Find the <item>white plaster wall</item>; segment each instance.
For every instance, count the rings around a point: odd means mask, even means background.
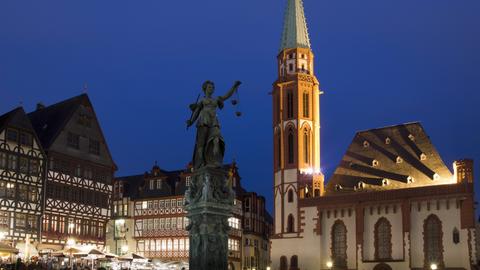
[[[340,220],[344,222],[347,230],[347,264],[349,269],[355,269],[356,267],[357,250],[356,245],[356,233],[355,210],[351,208],[351,216],[348,215],[348,208],[345,208],[343,218],[341,214],[341,209],[336,209],[337,213],[335,217],[335,210],[330,210],[330,216],[328,217],[327,210],[323,210],[322,226],[321,245],[321,259],[320,263],[322,267],[325,267],[327,262],[331,260],[331,233],[332,227],[336,220]]]
[[[297,246],[297,253],[299,265],[299,269],[318,269],[321,264],[320,235],[313,231],[316,229],[317,221],[313,219],[318,217],[318,212],[316,207],[309,207],[305,208],[300,209],[305,211],[304,217],[305,217],[304,221],[305,225],[303,228],[302,239],[303,240],[301,245]]]
[[[275,196],[274,201],[275,205],[274,210],[275,211],[274,218],[275,218],[274,222],[275,232],[276,234],[281,233],[282,215],[282,198],[281,189],[277,189],[281,182],[281,173],[280,171],[274,174],[275,181],[275,185],[274,196]]]
[[[423,267],[424,263],[424,258],[423,227],[425,219],[431,214],[437,215],[442,222],[443,242],[444,251],[443,256],[446,267],[462,267],[466,269],[470,268],[469,262],[468,241],[468,229],[461,230],[460,217],[460,208],[458,208],[454,199],[450,199],[450,207],[447,211],[446,204],[446,200],[441,200],[439,210],[437,210],[437,205],[435,200],[430,201],[430,210],[427,209],[427,202],[422,202],[421,207],[419,212],[417,202],[412,203],[411,208],[411,247],[412,267]],[[456,226],[460,233],[460,241],[458,244],[454,244],[452,234],[453,230]]]
[[[284,170],[284,184],[285,196],[283,197],[284,203],[284,218],[283,222],[286,230],[288,222],[288,217],[291,213],[293,215],[295,222],[294,224],[296,225],[298,221],[298,208],[297,177],[297,169]],[[294,195],[293,202],[288,202],[288,190],[293,188],[293,193]],[[296,232],[298,230],[294,227]]]
[[[374,254],[375,254],[374,240],[375,236],[374,233],[375,225],[381,217],[385,217],[389,221],[391,225],[392,235],[392,259],[395,260],[403,259],[404,255],[403,244],[403,235],[401,206],[396,204],[396,213],[394,213],[394,205],[380,205],[376,206],[372,206],[372,212],[370,211],[370,207],[366,207],[364,213],[364,231],[363,254],[363,260],[375,260]],[[388,215],[386,210],[388,206]]]

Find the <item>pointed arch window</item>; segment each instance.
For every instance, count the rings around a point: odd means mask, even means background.
[[[289,214],[287,222],[287,233],[293,233],[294,231],[294,218],[292,214]]]
[[[297,255],[293,255],[290,260],[290,269],[298,269],[298,257]]]
[[[443,240],[442,242],[443,235],[442,228],[442,224],[440,220],[437,216],[432,214],[425,220],[424,225],[424,243],[425,261],[425,265],[429,266],[434,263],[440,266],[444,265],[443,264]]]
[[[304,130],[303,136],[304,156],[304,162],[307,164],[311,163],[310,162],[310,140],[309,131],[306,127]]]
[[[458,229],[455,227],[452,234],[453,239],[453,243],[456,244],[458,244],[460,241],[460,235]]]
[[[293,93],[290,89],[287,93],[287,118],[293,118]]]
[[[346,268],[347,264],[347,232],[346,227],[343,221],[337,220],[332,227],[331,240],[332,238],[332,258],[334,267],[339,268]]]
[[[289,164],[293,164],[294,162],[294,139],[293,132],[291,129],[288,133],[288,162]]]
[[[287,199],[289,203],[293,202],[293,195],[294,197],[293,191],[291,188],[288,192]]]
[[[378,260],[384,260],[391,259],[392,255],[392,244],[391,237],[392,239],[391,226],[390,222],[386,218],[382,217],[377,222],[375,225],[375,258]]]
[[[288,266],[287,258],[285,256],[281,256],[280,261],[280,270],[287,270]]]
[[[309,118],[309,109],[310,101],[309,94],[308,92],[304,92],[303,95],[303,116],[307,118]]]
[[[280,133],[277,138],[277,154],[278,164],[279,168],[281,166],[282,156],[282,151],[281,138]]]

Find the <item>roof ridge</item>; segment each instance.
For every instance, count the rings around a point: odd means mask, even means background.
[[[404,126],[411,125],[418,125],[422,126],[421,122],[419,121],[410,121],[412,122],[408,122],[400,124],[390,125],[376,128],[370,129],[361,130],[356,132],[356,135],[358,135],[362,133],[375,131],[387,129]]]

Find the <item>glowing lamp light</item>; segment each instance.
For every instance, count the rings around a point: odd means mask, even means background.
[[[68,226],[69,229],[73,229],[75,225],[73,223],[69,223]]]
[[[116,220],[115,223],[118,225],[124,225],[125,224],[125,220],[123,219],[118,219],[120,220]]]
[[[69,238],[66,243],[67,243],[68,246],[72,246],[75,245],[75,240],[73,238]]]
[[[267,265],[266,270],[271,270],[270,266],[268,266]]]
[[[7,234],[6,232],[0,232],[0,241],[5,239]]]
[[[437,264],[433,263],[430,265],[430,269],[434,270],[438,269],[438,268]]]
[[[333,262],[329,261],[326,263],[327,268],[331,269],[333,266]]]
[[[121,248],[121,251],[124,253],[128,252],[128,248],[129,249],[127,245],[123,245]]]

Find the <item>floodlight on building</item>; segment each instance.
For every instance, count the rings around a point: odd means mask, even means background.
[[[434,270],[438,269],[438,268],[437,264],[433,263],[430,265],[430,269]]]
[[[268,266],[267,265],[266,270],[271,270],[271,268],[272,267]]]
[[[123,245],[121,248],[121,251],[124,253],[128,252],[129,249],[127,245]]]
[[[76,241],[75,243],[75,239],[71,238],[68,238],[66,243],[68,246],[72,246],[75,245]]]
[[[2,232],[4,231],[0,232],[0,241],[5,239],[7,234],[7,232]]]
[[[333,266],[333,262],[329,261],[326,263],[327,268],[331,269]]]

